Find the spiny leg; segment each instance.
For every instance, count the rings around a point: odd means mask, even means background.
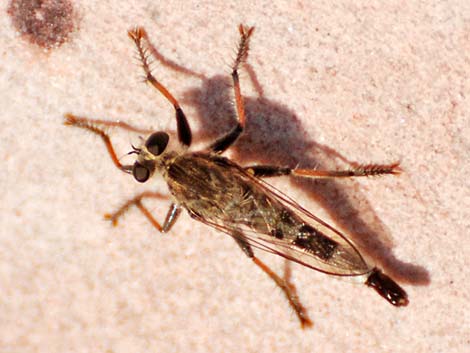
[[[163,226],[157,221],[146,207],[142,203],[142,199],[147,198],[164,198],[164,195],[154,192],[144,192],[139,194],[125,203],[116,211],[110,214],[105,214],[105,219],[110,220],[114,226],[116,226],[120,217],[129,210],[131,206],[136,206],[157,230],[164,233],[170,230],[176,221],[178,217],[181,212],[181,208],[175,204],[172,203],[164,221]]]
[[[290,272],[288,267],[285,268],[284,278],[280,277],[265,264],[255,256],[251,247],[248,243],[244,241],[240,235],[233,235],[235,240],[245,254],[264,272],[269,276],[284,293],[289,303],[295,312],[301,324],[301,328],[311,327],[313,324],[308,315],[307,311],[301,303],[297,294],[295,286],[290,281]]]
[[[178,137],[180,142],[184,145],[189,147],[191,145],[192,137],[191,131],[187,119],[176,98],[170,93],[166,87],[162,84],[152,75],[150,67],[148,46],[149,47],[146,31],[141,27],[137,27],[132,30],[128,31],[128,35],[135,43],[140,60],[145,73],[145,80],[151,84],[155,88],[173,105],[176,114]]]
[[[238,48],[237,56],[233,65],[231,74],[233,82],[235,99],[238,121],[236,126],[228,133],[220,138],[210,145],[209,149],[216,153],[221,153],[231,146],[237,139],[243,131],[245,127],[246,119],[244,103],[243,97],[241,93],[238,70],[240,66],[247,58],[249,47],[249,40],[254,30],[254,27],[246,27],[240,24],[239,28],[240,36],[240,40]]]
[[[179,64],[171,59],[167,58],[166,56],[159,52],[159,51],[148,37],[146,32],[144,29],[144,37],[146,44],[145,49],[146,47],[146,54],[153,59],[156,59],[162,66],[179,74],[196,78],[203,80],[207,80],[205,75],[192,70],[184,66]]]
[[[297,308],[296,313],[301,313],[301,317],[297,314],[299,319],[301,322],[302,329],[303,328],[314,326],[308,315],[307,311],[300,301],[299,297],[297,293],[297,290],[294,284],[291,280],[291,262],[287,258],[284,262],[284,269],[283,280],[287,287],[288,287],[292,297],[295,299],[295,303]],[[290,304],[292,302],[289,300]]]
[[[89,125],[92,125],[96,127],[103,126],[103,127],[118,128],[128,131],[138,133],[149,134],[155,131],[153,129],[143,128],[135,126],[120,120],[114,121],[105,120],[99,119],[95,119],[84,117],[79,117],[75,115],[69,113],[65,115],[66,120],[65,125],[73,125],[68,123],[67,124],[67,120],[73,120],[79,122],[83,124],[85,123]]]
[[[99,125],[107,126],[106,125],[116,126],[111,123],[107,123],[103,121],[98,121],[82,117],[78,117],[71,114],[66,114],[65,117],[64,125],[72,126],[86,130],[87,130],[101,137],[114,164],[117,168],[129,174],[132,169],[132,165],[122,165],[119,160],[117,156],[114,148],[109,136],[103,129],[99,128]],[[127,129],[127,124],[123,123],[124,125],[119,127]]]
[[[281,167],[265,165],[249,166],[243,169],[249,173],[257,177],[270,177],[288,175],[310,178],[342,178],[368,176],[376,176],[389,174],[396,175],[400,174],[402,172],[398,162],[387,165],[374,164],[362,165],[346,170],[325,170],[303,169]]]

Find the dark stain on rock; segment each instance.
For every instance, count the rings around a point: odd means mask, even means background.
[[[11,18],[14,26],[21,36],[30,42],[46,49],[53,49],[58,47],[69,40],[71,34],[76,28],[75,13],[72,4],[70,0],[11,0],[10,4],[7,11]]]

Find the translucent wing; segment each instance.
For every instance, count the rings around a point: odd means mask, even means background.
[[[353,244],[338,231],[309,212],[294,201],[269,184],[247,173],[242,168],[230,171],[237,173],[240,179],[249,181],[250,188],[240,208],[245,210],[249,209],[251,214],[246,216],[246,221],[239,215],[235,217],[220,215],[208,219],[197,214],[191,214],[194,218],[234,237],[239,238],[256,248],[278,255],[316,270],[333,275],[344,276],[357,276],[369,273],[373,269],[365,261]],[[261,217],[265,224],[261,226],[253,226],[249,217]],[[279,224],[279,212],[290,216],[286,218],[286,225]]]

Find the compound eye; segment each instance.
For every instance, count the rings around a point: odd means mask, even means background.
[[[165,149],[167,147],[169,139],[169,135],[167,133],[163,132],[155,132],[146,140],[145,145],[145,146],[149,152],[156,156],[160,155]]]
[[[142,183],[146,182],[149,178],[150,177],[150,173],[149,169],[142,165],[138,162],[135,162],[133,166],[132,173],[134,177],[138,182]]]

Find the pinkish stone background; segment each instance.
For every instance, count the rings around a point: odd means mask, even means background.
[[[469,217],[470,81],[470,5],[464,1],[422,2],[353,2],[268,1],[253,5],[246,1],[206,2],[100,1],[75,2],[79,26],[68,43],[46,53],[19,38],[7,15],[0,16],[0,157],[2,161],[0,215],[0,352],[464,352],[470,345]],[[365,286],[338,280],[295,265],[291,268],[299,294],[316,326],[302,332],[281,291],[245,257],[230,238],[193,221],[185,213],[170,234],[159,235],[138,212],[130,212],[115,229],[101,218],[144,187],[113,167],[100,140],[91,135],[62,126],[63,113],[70,112],[95,118],[120,119],[154,129],[175,129],[171,107],[155,92],[139,81],[140,69],[133,58],[134,49],[125,32],[134,25],[144,25],[158,51],[167,58],[201,75],[197,77],[173,71],[156,61],[153,72],[179,97],[191,122],[196,142],[206,142],[230,128],[229,66],[234,55],[239,22],[256,26],[249,61],[264,92],[260,96],[246,72],[242,76],[242,88],[247,98],[248,132],[231,153],[241,163],[263,162],[306,167],[345,167],[347,162],[402,162],[403,176],[328,182],[302,182],[280,178],[272,182],[311,210],[347,233],[381,266],[401,282],[410,295],[410,306],[396,310]],[[111,131],[122,156],[139,141],[138,136],[120,131]],[[259,256],[280,272],[284,261],[266,254]],[[148,205],[162,219],[169,203],[163,201]],[[165,185],[159,180],[150,187],[166,192]],[[6,15],[7,1],[1,2],[1,13]]]

